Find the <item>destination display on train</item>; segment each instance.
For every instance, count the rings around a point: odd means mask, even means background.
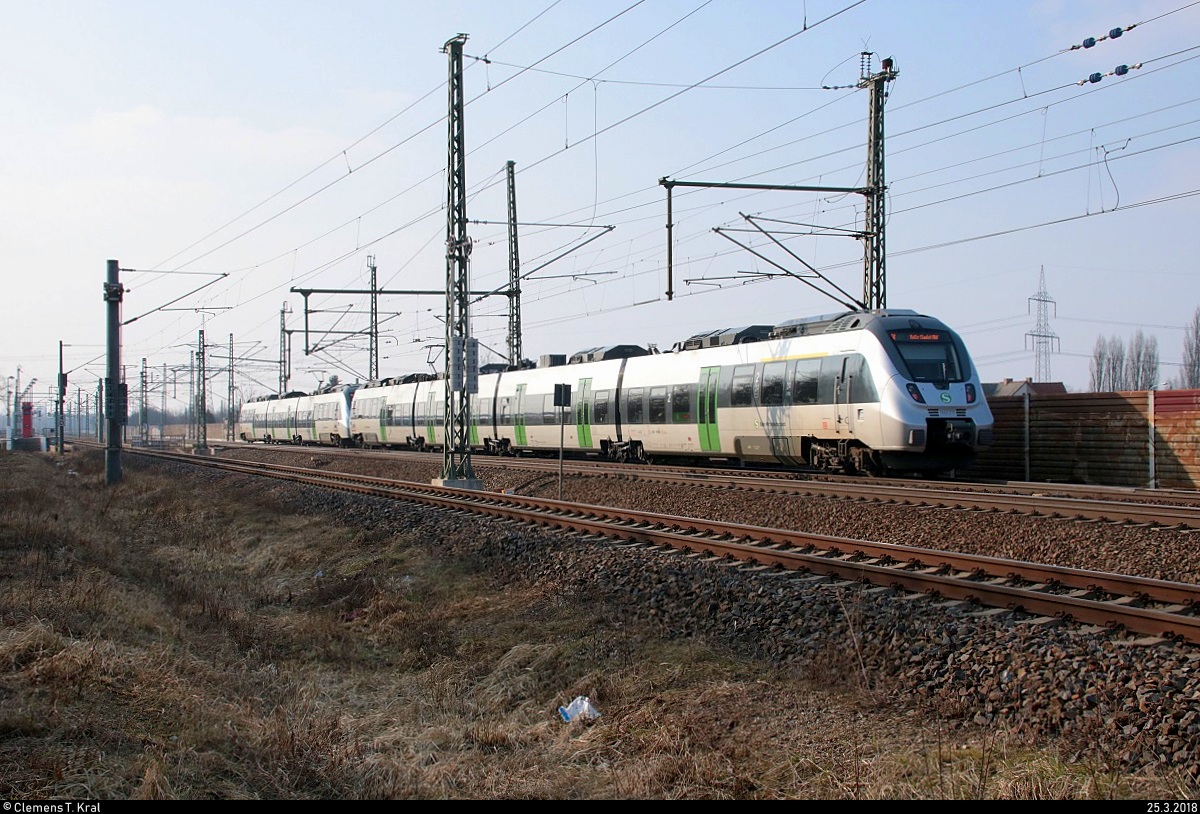
[[[895,341],[924,342],[938,342],[943,341],[943,336],[940,332],[919,330],[912,330],[910,331],[894,331],[890,332],[891,338]]]

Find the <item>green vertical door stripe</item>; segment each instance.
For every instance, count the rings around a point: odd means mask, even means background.
[[[427,403],[427,439],[430,444],[436,444],[435,424],[436,424],[434,411],[435,405],[435,393],[431,391]]]
[[[717,391],[720,369],[719,367],[702,368],[697,393],[697,416],[699,437],[702,451],[709,452],[720,452],[720,441],[717,420]]]
[[[591,425],[591,378],[579,379],[575,410],[578,444],[580,448],[592,448]]]
[[[525,422],[525,417],[524,400],[526,384],[518,384],[516,390],[515,407],[513,412],[514,432],[516,442],[519,446],[523,446],[527,445],[527,436]]]
[[[380,443],[387,443],[388,426],[387,423],[388,410],[385,401],[380,404],[378,420],[379,426],[379,433],[378,435]]]

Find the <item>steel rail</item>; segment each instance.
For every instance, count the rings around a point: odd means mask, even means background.
[[[792,473],[734,474],[725,469],[651,468],[593,462],[586,465],[574,464],[573,471],[622,480],[644,480],[658,483],[720,488],[733,488],[777,494],[859,500],[909,506],[1017,513],[1037,516],[1200,529],[1200,494],[1191,502],[1184,502],[1179,492],[1170,493],[1169,502],[1145,502],[1146,490],[1112,490],[1123,499],[1047,494],[1057,490],[1059,485],[1031,484],[1022,492],[1018,487],[977,484],[934,485],[912,482],[895,483],[879,479],[848,479],[840,481],[799,478]],[[507,459],[494,465],[550,471],[558,464],[534,460]],[[329,455],[361,455],[362,451],[324,450]],[[492,462],[486,456],[474,459],[484,467]],[[311,454],[312,447],[294,448]]]
[[[913,591],[957,600],[1200,643],[1200,618],[1192,613],[1200,604],[1200,586],[928,549],[739,524],[731,524],[483,491],[456,489],[376,477],[216,458],[137,450],[141,454],[249,474],[272,476],[310,485],[414,501],[450,509],[470,511],[588,535],[600,535],[745,562]],[[1161,608],[1139,607],[1139,603],[1157,603]]]

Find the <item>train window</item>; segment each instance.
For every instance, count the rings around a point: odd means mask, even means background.
[[[499,407],[499,418],[498,423],[503,426],[511,426],[513,422],[512,415],[512,400],[511,396],[498,399]]]
[[[762,380],[760,387],[760,404],[767,406],[778,406],[784,404],[784,379],[787,362],[771,362],[764,364]]]
[[[866,359],[860,354],[853,354],[848,358],[847,371],[850,389],[849,401],[855,403],[871,403],[878,402],[879,398]]]
[[[752,406],[753,399],[754,365],[742,365],[734,368],[731,387],[731,406]]]
[[[526,395],[524,401],[525,409],[524,420],[525,426],[539,426],[543,424],[544,420],[544,401],[541,397],[534,395]]]
[[[643,422],[643,404],[644,392],[643,388],[633,388],[628,391],[625,413],[627,417],[627,422],[631,424],[639,424]]]
[[[693,419],[691,408],[692,400],[692,385],[678,384],[672,387],[671,407],[673,423],[690,423]]]
[[[602,391],[598,391],[594,394],[592,424],[605,424],[609,423],[609,408],[610,392],[606,390]]]
[[[792,404],[797,405],[810,405],[818,403],[818,381],[820,369],[820,358],[815,358],[797,360],[796,364],[792,390]]]
[[[666,423],[666,411],[667,387],[654,387],[649,389],[649,400],[648,415],[649,423]]]
[[[844,378],[846,357],[842,355],[828,356],[822,358],[818,384],[818,402],[822,404],[829,404],[845,402],[847,398]]]
[[[907,331],[894,331],[891,335],[896,347],[908,368],[909,378],[913,381],[940,382],[964,380],[963,367],[960,362],[956,347],[949,333],[945,331]]]

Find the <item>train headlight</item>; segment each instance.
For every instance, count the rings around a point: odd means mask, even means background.
[[[916,384],[909,381],[906,385],[907,391],[914,400],[919,403],[924,404],[925,400]]]
[[[965,386],[966,403],[971,404],[975,403],[976,399],[976,390],[974,384],[968,382]]]

